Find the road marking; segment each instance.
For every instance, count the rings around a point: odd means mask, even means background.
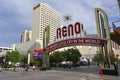
[[[80,78],[80,77],[71,77],[71,76],[64,76],[64,75],[60,75],[60,74],[50,74],[49,73],[45,75],[45,74],[42,74],[42,73],[45,73],[45,72],[51,72],[51,71],[40,72],[41,74],[38,74],[38,73],[32,73],[32,74],[39,75],[39,76],[45,76],[46,77],[56,76],[56,77],[63,77],[63,78],[68,78],[73,80],[74,79],[74,80],[86,80],[85,78]],[[59,71],[62,72],[62,71]],[[52,72],[53,72],[53,71]],[[58,71],[57,71],[58,72]]]

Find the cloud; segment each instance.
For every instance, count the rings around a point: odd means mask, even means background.
[[[97,6],[97,8],[102,8],[108,15],[108,16],[110,23],[116,19],[117,19],[118,15],[119,10],[118,12],[117,7],[117,2],[116,2],[113,0],[98,0],[100,1],[96,0],[89,0],[91,1],[86,0],[82,1],[84,0],[81,0],[77,1],[69,1],[67,5],[64,5],[64,7],[62,11],[62,13],[65,13],[67,11],[71,12],[69,13],[73,15],[73,18],[76,22],[77,20],[83,23],[84,27],[87,31],[89,33],[96,33],[96,27],[95,14],[94,10]]]
[[[115,0],[63,0],[65,1],[57,0],[6,0],[0,0],[1,5],[0,6],[0,11],[1,9],[0,16],[0,34],[4,35],[1,37],[0,38],[0,45],[4,45],[3,46],[8,44],[9,45],[13,43],[16,43],[20,41],[20,36],[23,31],[23,30],[27,29],[31,29],[32,27],[32,19],[33,7],[39,3],[41,2],[49,4],[51,7],[62,14],[62,16],[66,14],[68,14],[72,15],[73,20],[70,22],[74,24],[77,21],[82,22],[84,26],[84,29],[89,33],[96,33],[96,26],[95,15],[94,11],[95,7],[98,7],[104,9],[108,15],[108,16],[110,23],[118,19],[119,14],[119,10],[117,5],[117,1]],[[7,39],[11,39],[10,40],[8,43]],[[5,40],[3,39],[4,37],[5,39]],[[12,39],[13,37],[14,41]],[[6,44],[4,43],[5,41],[6,43]]]
[[[21,1],[15,0],[10,0],[6,1],[2,1],[2,6],[1,4],[2,8],[1,6],[0,10],[4,11],[0,14],[3,14],[3,18],[4,16],[3,20],[4,18],[10,20],[8,19],[12,19],[14,22],[14,20],[19,23],[25,25],[23,24],[31,25],[31,21],[32,23],[31,19],[32,15],[31,17],[32,13],[32,3],[28,0],[19,0]]]
[[[23,30],[27,29],[31,29],[31,21],[32,23],[31,15],[32,13],[30,12],[29,14],[30,9],[32,11],[29,6],[29,9],[27,5],[26,4],[26,8],[24,4],[24,6],[22,6],[23,4],[18,3],[20,2],[16,2],[16,0],[9,0],[7,1],[0,1],[1,5],[0,6],[1,13],[0,14],[0,35],[1,33],[0,40],[0,45],[3,46],[10,46],[11,44],[20,42],[20,36]],[[20,0],[22,1],[24,0]]]

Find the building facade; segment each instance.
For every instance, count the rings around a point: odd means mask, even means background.
[[[45,27],[50,26],[50,44],[53,40],[54,41],[56,33],[57,32],[55,32],[57,28],[61,26],[61,20],[62,18],[60,13],[53,9],[47,4],[43,3],[41,3],[39,4],[33,8],[33,17],[32,21],[33,19],[32,24],[32,40],[39,39],[41,41],[41,45],[43,49],[43,43],[42,45],[43,41],[43,32],[45,28]]]
[[[45,28],[45,27],[49,26],[50,28],[50,42],[54,41],[56,33],[56,28],[61,26],[61,18],[62,18],[60,13],[51,8],[48,4],[42,3],[39,4],[34,7],[33,8],[32,24],[32,31],[30,30],[26,30],[22,32],[21,37],[21,43],[16,44],[15,47],[20,53],[25,54],[30,50],[33,51],[35,49],[39,49],[43,48],[43,32]]]
[[[26,30],[22,32],[21,37],[21,43],[26,42],[32,40],[32,31],[30,30]]]
[[[0,47],[0,57],[5,56],[7,52],[8,51],[12,51],[13,49],[14,48],[4,47]]]

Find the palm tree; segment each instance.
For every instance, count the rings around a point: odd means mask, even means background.
[[[68,26],[69,23],[72,19],[72,15],[68,14],[63,16],[65,23],[66,21]]]

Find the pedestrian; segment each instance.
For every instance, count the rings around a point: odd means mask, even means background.
[[[114,68],[117,72],[118,68],[117,62],[114,62]]]
[[[28,69],[29,71],[29,66],[27,65],[25,69],[27,73]]]
[[[35,71],[35,65],[32,66],[33,71]]]
[[[1,73],[2,69],[0,66],[0,71]]]

